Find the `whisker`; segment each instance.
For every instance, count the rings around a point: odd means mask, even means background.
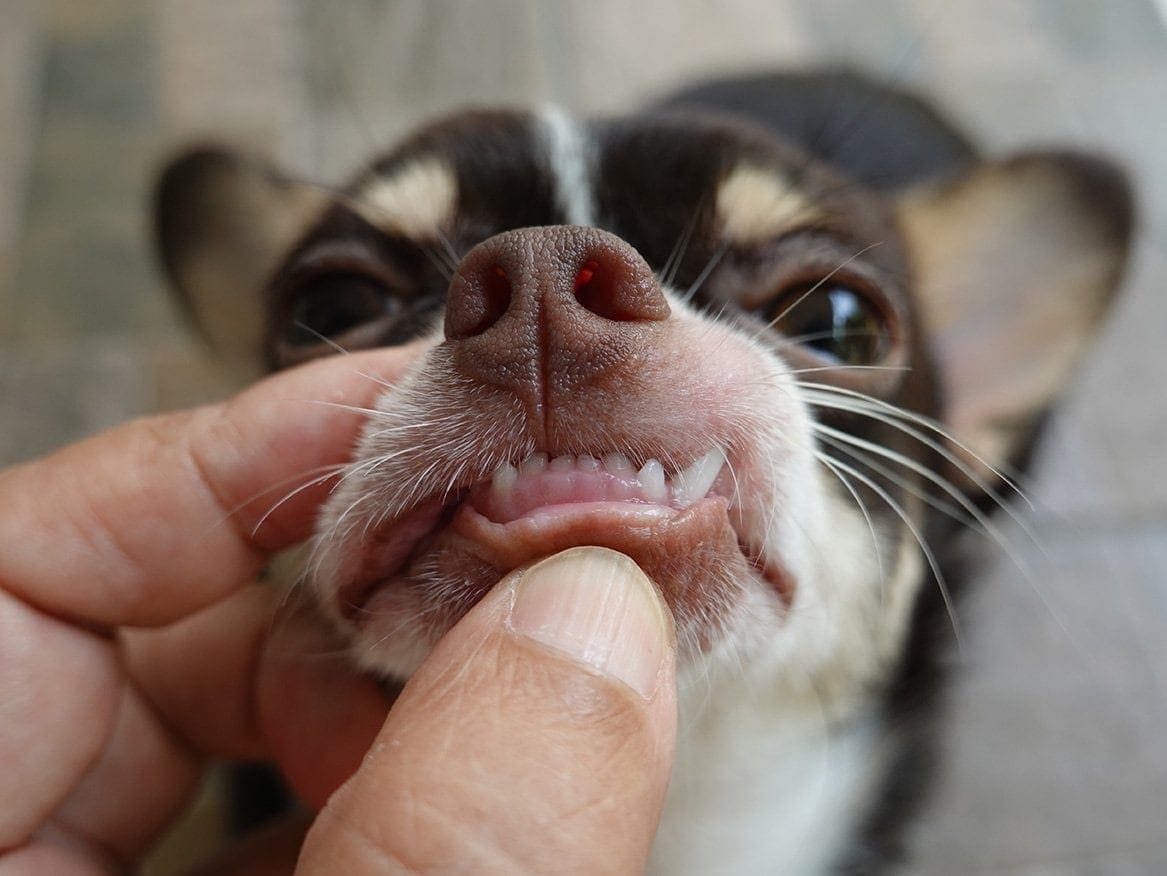
[[[960,440],[939,422],[922,414],[900,407],[861,392],[827,384],[800,381],[798,385],[804,389],[827,394],[841,395],[857,401],[867,408],[875,407],[894,418],[903,418],[932,431],[966,453],[1009,487],[1031,510],[1035,510],[1032,503],[1021,488],[1015,482]],[[1003,508],[1008,506],[977,474],[952,457],[950,452],[933,443],[928,445],[945,455],[946,459],[955,465],[979,487],[994,497]],[[888,422],[889,425],[896,425],[926,444],[929,440],[914,430],[908,432],[908,427]],[[868,412],[849,408],[839,408],[860,413]],[[819,401],[814,403],[830,407],[829,403]]]
[[[824,454],[818,458],[831,471],[847,490],[855,501],[861,512],[867,524],[870,533],[880,581],[880,601],[882,606],[885,597],[886,579],[881,551],[875,527],[869,511],[854,487],[847,479],[833,464],[828,455]]]
[[[817,366],[791,370],[786,373],[793,375],[824,372],[859,371],[874,371],[907,372],[912,370],[910,366],[894,366],[860,365],[841,363],[836,365]]]
[[[835,443],[825,436],[819,437],[846,453],[935,509],[990,539],[1002,550],[1063,632],[1070,636],[1069,625],[1033,571],[1032,567],[1015,549],[1013,544],[993,522],[991,518],[973,504],[967,509],[970,514],[975,512],[975,517],[968,517],[954,506],[918,490],[884,466],[873,461],[869,455],[850,447]],[[1048,557],[1043,545],[1037,537],[1021,519],[1018,524],[1043,556]]]
[[[253,538],[257,536],[264,523],[284,504],[304,491],[320,484],[337,475],[338,471],[327,471],[290,491],[270,507],[256,522],[252,528],[251,533]]]
[[[439,227],[436,231],[442,250],[440,254],[444,256],[445,262],[450,270],[450,275],[447,279],[451,279],[461,261],[461,258],[449,238]]]
[[[952,598],[945,578],[931,548],[918,528],[904,509],[890,494],[871,478],[851,466],[836,458],[831,458],[834,465],[864,484],[879,496],[901,519],[918,544],[936,581],[950,620],[958,652],[963,655],[963,636]],[[815,449],[815,456],[821,461],[828,454]]]
[[[883,333],[874,331],[857,329],[843,332],[832,330],[782,337],[776,345],[779,351],[787,347],[804,344],[810,341],[839,338],[872,337],[879,337]]]
[[[690,240],[698,222],[700,211],[696,210],[679,237],[661,269],[659,277],[662,285],[671,286],[675,279],[685,255]]]
[[[931,494],[926,490],[921,489],[907,479],[897,474],[888,467],[876,462],[871,455],[841,441],[837,441],[827,435],[819,435],[819,440],[828,445],[847,454],[852,458],[863,463],[867,467],[929,506],[953,520],[982,534],[988,534],[978,521],[956,505]]]
[[[906,434],[928,447],[976,485],[980,490],[1018,526],[1029,542],[1045,554],[1045,549],[1029,522],[1020,514],[989,484],[957,456],[943,446],[918,430],[891,417],[886,417],[877,412],[855,407],[848,404],[840,405],[814,400],[813,404],[872,418]],[[1032,504],[1026,500],[1029,507],[1033,508]]]
[[[786,307],[774,318],[756,332],[754,339],[761,337],[762,333],[773,328],[778,323],[796,307],[817,290],[832,277],[841,270],[872,249],[881,245],[883,241],[879,241],[866,246],[847,258],[814,284]]]
[[[302,489],[337,475],[345,469],[346,464],[339,463],[331,465],[317,467],[286,477],[275,483],[256,491],[225,511],[221,517],[207,527],[204,533],[209,533],[224,525],[233,517],[249,505],[267,494],[282,488],[305,477],[313,479],[297,489]],[[261,520],[270,515],[274,509],[269,509]],[[289,497],[284,497],[277,505],[285,501]],[[253,529],[252,536],[256,535]]]

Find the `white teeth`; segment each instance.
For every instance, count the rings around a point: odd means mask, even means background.
[[[656,502],[664,502],[668,496],[663,466],[655,459],[649,459],[639,471],[638,478],[643,489],[643,493],[646,498]]]
[[[575,457],[566,456],[558,456],[550,460],[549,469],[553,471],[572,471],[575,467]]]
[[[604,456],[602,461],[605,468],[612,473],[631,473],[633,470],[631,463],[627,457],[621,453],[612,453]]]
[[[545,471],[562,472],[580,471],[597,472],[602,469],[627,481],[637,478],[641,499],[660,504],[669,504],[680,509],[687,508],[708,494],[726,462],[726,456],[721,448],[715,447],[684,470],[668,478],[661,462],[654,458],[648,459],[637,473],[628,457],[621,453],[608,454],[601,459],[585,455],[581,456],[563,455],[550,458],[543,452],[530,454],[516,465],[506,462],[499,465],[492,475],[490,489],[495,498],[504,499],[511,495],[519,478],[524,475],[538,475]]]
[[[716,447],[684,470],[676,474],[672,479],[674,503],[681,508],[686,508],[707,495],[726,461],[725,453],[720,448]]]
[[[519,470],[524,473],[534,474],[542,471],[548,466],[548,454],[541,452],[529,454],[519,465]]]
[[[494,472],[491,483],[491,490],[496,497],[503,498],[509,495],[518,477],[518,470],[511,464],[504,462]]]

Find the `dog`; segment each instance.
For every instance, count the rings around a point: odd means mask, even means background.
[[[953,606],[970,571],[969,533],[1000,539],[993,515],[1005,511],[1044,424],[1098,330],[1122,278],[1134,221],[1132,197],[1122,172],[1098,156],[1048,149],[989,159],[924,100],[845,70],[732,77],[685,90],[629,118],[578,120],[556,109],[462,111],[423,128],[336,189],[303,183],[250,156],[212,145],[192,149],[169,165],[157,186],[156,225],[161,260],[184,306],[221,358],[252,374],[343,351],[416,342],[421,352],[406,378],[383,392],[318,522],[303,581],[364,670],[397,682],[409,677],[442,635],[509,570],[571,546],[594,543],[627,553],[659,586],[674,615],[679,650],[681,731],[677,761],[649,869],[663,873],[882,872],[903,860],[903,829],[922,800],[932,766],[946,655],[957,632]]]

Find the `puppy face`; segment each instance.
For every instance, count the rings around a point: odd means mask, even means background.
[[[261,355],[277,369],[335,350],[421,342],[409,376],[383,393],[319,522],[306,579],[363,664],[387,675],[406,678],[460,616],[508,571],[571,545],[604,545],[631,555],[657,583],[674,613],[683,665],[763,673],[790,686],[850,703],[886,677],[899,652],[918,591],[944,584],[929,540],[936,508],[975,520],[995,469],[1024,450],[1087,340],[1122,264],[1130,217],[1121,181],[1105,165],[1081,157],[1047,154],[971,168],[962,176],[888,200],[863,191],[758,127],[701,115],[665,115],[584,125],[556,113],[464,112],[420,132],[334,195],[295,184],[227,153],[203,150],[174,165],[160,189],[160,232],[166,263],[191,308],[228,356]],[[1017,323],[1058,325],[1056,339],[1018,335]],[[262,321],[229,307],[235,299],[259,302]]]

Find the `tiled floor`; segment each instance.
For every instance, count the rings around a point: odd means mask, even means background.
[[[421,117],[465,102],[555,100],[586,111],[614,111],[710,71],[844,59],[937,96],[989,148],[1003,151],[1026,143],[1071,142],[1106,149],[1132,168],[1143,204],[1143,231],[1126,296],[1046,447],[1033,490],[1039,501],[1033,519],[1044,553],[1033,551],[1031,581],[1000,561],[963,613],[969,634],[954,712],[947,764],[934,808],[916,830],[918,870],[929,873],[1167,873],[1167,621],[1167,343],[1167,39],[1160,5],[1148,0],[883,0],[740,0],[728,3],[598,0],[327,2],[136,0],[8,0],[0,9],[0,463],[18,460],[143,411],[214,397],[225,388],[182,331],[151,266],[145,217],[151,172],[173,144],[217,131],[279,157],[299,172],[332,180]]]

